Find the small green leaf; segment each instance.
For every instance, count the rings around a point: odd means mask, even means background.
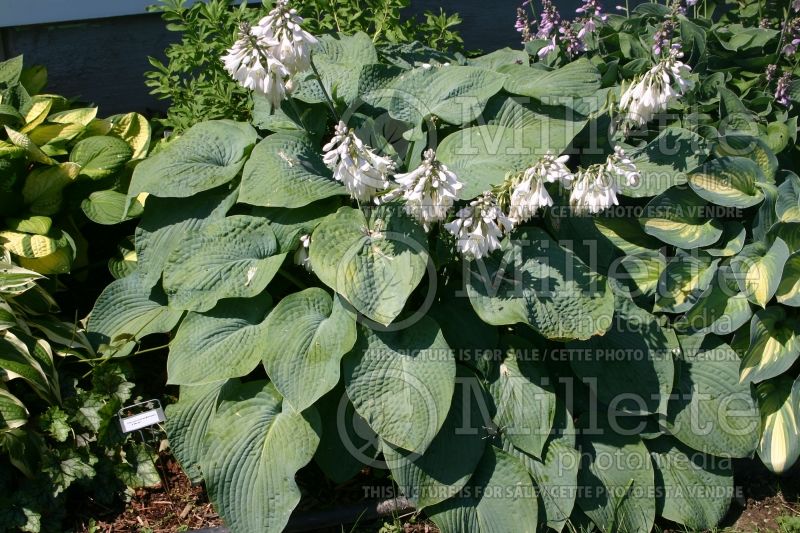
[[[101,179],[112,175],[121,169],[133,157],[133,151],[128,144],[118,138],[106,136],[95,136],[85,138],[77,143],[70,153],[69,160],[80,165],[80,175],[89,177],[94,180]]]

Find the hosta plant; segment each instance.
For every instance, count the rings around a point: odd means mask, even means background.
[[[547,53],[506,49],[465,61],[406,46],[380,55],[366,34],[313,36],[302,31],[288,5],[280,2],[272,19],[242,29],[224,67],[261,102],[252,124],[223,120],[199,123],[134,169],[128,200],[148,194],[135,238],[136,262],[131,274],[108,286],[89,317],[90,337],[105,358],[131,354],[148,334],[169,334],[168,381],[180,386],[180,399],[167,413],[170,445],[190,477],[205,482],[210,496],[232,532],[281,531],[303,495],[294,477],[312,461],[334,482],[345,482],[367,466],[387,469],[400,492],[443,531],[529,531],[593,525],[603,531],[650,531],[659,516],[692,529],[712,528],[724,517],[734,492],[731,458],[751,457],[759,446],[762,422],[753,385],[789,369],[796,346],[793,271],[786,268],[799,243],[791,203],[784,200],[796,178],[780,167],[795,161],[793,113],[741,80],[747,75],[727,62],[755,56],[778,35],[753,29],[753,39],[731,45],[723,22],[684,17],[679,10],[648,4],[576,39],[601,39],[603,55],[557,42]],[[658,24],[688,27],[669,36],[667,45],[651,48]],[[739,357],[740,350],[782,361],[768,371]],[[743,53],[708,56],[733,45]]]

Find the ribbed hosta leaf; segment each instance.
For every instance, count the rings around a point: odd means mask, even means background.
[[[749,158],[758,164],[763,176],[768,183],[775,183],[775,175],[779,167],[779,163],[773,151],[761,140],[757,138],[744,135],[728,135],[721,138],[719,143],[714,146],[714,154],[718,157],[733,156]]]
[[[635,414],[666,413],[666,402],[673,385],[674,375],[673,353],[678,347],[672,343],[653,315],[637,307],[629,298],[617,298],[616,312],[612,326],[603,336],[596,336],[586,341],[568,343],[571,366],[576,375],[592,388],[599,400],[615,411]],[[611,354],[608,359],[602,354]]]
[[[171,451],[179,461],[183,470],[192,481],[196,483],[201,481],[203,476],[200,463],[206,452],[205,439],[206,431],[216,411],[217,402],[222,388],[228,384],[235,387],[237,382],[229,382],[224,380],[197,386],[181,386],[180,391],[180,397],[178,402],[167,406],[165,413],[166,417],[165,425]]]
[[[671,434],[690,448],[721,457],[749,457],[758,444],[759,415],[749,385],[739,383],[739,357],[729,346],[710,334],[704,338],[700,336],[680,338],[683,349],[683,360],[677,365],[678,375],[669,405],[666,426]]]
[[[411,452],[424,453],[441,427],[449,411],[453,394],[456,371],[455,360],[438,326],[432,319],[423,316],[418,322],[404,329],[393,332],[380,332],[361,327],[355,348],[343,358],[342,368],[347,392],[357,411],[384,441]]]
[[[758,449],[758,454],[763,463],[773,472],[780,474],[786,472],[800,457],[800,377],[793,381],[788,375],[780,378],[759,384],[756,390],[762,421],[762,434]]]
[[[164,269],[164,285],[171,307],[202,312],[211,309],[220,299],[252,297],[262,292],[281,266],[286,254],[278,254],[278,243],[266,219],[242,215],[237,215],[210,222],[185,233],[183,241],[172,250]]]
[[[312,235],[309,253],[313,270],[322,282],[344,297],[356,310],[372,320],[387,326],[400,314],[408,298],[424,275],[428,259],[426,239],[421,227],[399,210],[386,207],[374,209],[368,222],[360,210],[344,207],[321,222]]]
[[[188,312],[170,345],[170,353],[167,361],[168,383],[184,385],[199,385],[229,378],[242,377],[253,371],[261,360],[263,352],[269,344],[270,337],[265,336],[264,318],[272,303],[270,296],[266,292],[256,297],[245,300],[239,299],[223,300],[211,310],[204,313]]]
[[[778,188],[778,195],[775,208],[778,219],[781,222],[796,223],[800,222],[800,177],[793,173],[788,173],[786,179]]]
[[[662,436],[656,439],[645,441],[655,468],[655,477],[656,485],[661,491],[657,493],[657,504],[659,515],[693,530],[707,530],[715,528],[727,513],[733,493],[733,473],[730,460],[711,457],[694,451],[669,436]]]
[[[434,505],[454,496],[462,489],[474,472],[484,452],[486,444],[482,429],[487,423],[481,416],[485,403],[480,382],[469,371],[459,370],[453,399],[447,418],[436,436],[423,454],[404,451],[387,443],[383,445],[384,458],[401,492],[414,502],[418,510]]]
[[[266,319],[262,335],[261,357],[268,376],[287,401],[298,411],[303,411],[332,389],[339,380],[340,359],[353,348],[356,341],[356,325],[353,315],[347,311],[339,297],[332,298],[324,289],[310,288],[286,297],[279,302]]]
[[[712,245],[719,240],[723,232],[723,224],[715,218],[710,218],[706,212],[708,203],[689,189],[673,187],[655,198],[645,207],[645,212],[640,221],[646,233],[655,237],[668,244],[685,249],[690,249]]]
[[[139,274],[137,273],[115,281],[108,285],[98,298],[89,316],[87,330],[94,345],[109,344],[118,348],[115,353],[123,356],[133,348],[134,342],[150,334],[167,332],[173,329],[182,316],[182,311],[168,307],[166,297],[160,286],[152,288],[145,286]]]
[[[756,182],[764,182],[765,180],[758,165],[753,160],[740,157],[723,157],[709,162],[689,176],[689,184],[698,195],[708,201],[721,206],[745,208],[755,205],[764,199],[764,195],[756,186]]]
[[[690,331],[702,333],[711,333],[724,336],[734,332],[749,321],[752,315],[750,304],[745,295],[740,292],[729,266],[724,266],[718,270],[708,286],[690,310],[674,324],[677,330],[685,332]]]
[[[79,141],[70,152],[69,160],[79,165],[81,175],[94,179],[101,179],[112,175],[121,169],[133,157],[133,150],[126,142],[119,138],[108,136],[92,136]]]
[[[500,71],[508,76],[503,85],[506,91],[515,94],[534,98],[540,100],[549,105],[565,105],[569,106],[574,98],[594,95],[600,87],[600,74],[595,66],[587,59],[581,58],[557,69],[550,70],[531,68],[526,65],[514,64],[502,67]]]
[[[731,268],[736,275],[737,281],[741,290],[751,302],[764,308],[776,293],[784,266],[790,255],[790,251],[786,243],[781,238],[776,238],[772,245],[768,246],[761,242],[755,242],[748,245],[731,261]]]
[[[788,306],[800,307],[800,253],[794,253],[787,261],[784,266],[783,273],[780,283],[776,292],[778,302]]]
[[[499,365],[495,364],[492,372],[488,377],[489,391],[493,399],[495,411],[494,421],[515,447],[537,458],[541,458],[544,445],[551,433],[556,404],[556,396],[546,367],[542,362],[526,360],[534,351],[534,345],[519,337],[508,335],[501,338],[501,344],[505,349],[505,358]]]
[[[346,195],[347,191],[342,184],[334,180],[331,172],[322,161],[320,148],[303,132],[282,132],[271,135],[256,145],[243,171],[239,201],[248,204],[267,207],[298,208],[318,200],[337,195]]]
[[[720,260],[702,253],[698,254],[690,254],[679,250],[677,255],[669,261],[659,281],[653,310],[657,312],[682,313],[692,308],[700,296],[709,286],[716,272]]]
[[[529,475],[524,465],[515,457],[493,446],[488,446],[473,476],[468,483],[463,493],[429,509],[428,514],[442,533],[533,533],[537,532],[538,512],[534,489]]]
[[[654,496],[654,474],[647,449],[639,437],[618,435],[607,427],[602,427],[599,435],[582,434],[579,443],[583,461],[578,477],[580,490],[576,501],[583,511],[602,532],[607,533],[616,531],[643,532],[651,531],[656,516],[656,504]]]
[[[210,422],[206,437],[206,453],[200,462],[209,496],[231,533],[282,532],[294,508],[300,500],[300,492],[294,479],[296,472],[311,460],[319,442],[319,416],[313,408],[301,414],[287,405],[271,383],[251,382],[224,391],[215,416]]]
[[[714,257],[729,257],[738,254],[743,248],[746,238],[746,229],[740,222],[734,221],[723,221],[723,233],[718,242],[711,246],[703,249],[703,251]]]
[[[256,139],[256,131],[247,124],[224,120],[200,122],[192,127],[175,140],[149,158],[141,162],[135,169],[128,193],[130,197],[145,192],[161,197],[186,197],[217,187],[230,181],[239,173]]]
[[[471,263],[467,290],[474,309],[484,321],[494,325],[528,324],[547,338],[558,340],[585,339],[605,332],[609,327],[614,308],[614,298],[605,278],[591,271],[579,258],[553,241],[546,232],[538,228],[524,228],[515,234],[515,239],[504,241],[502,250],[481,261]]]
[[[750,324],[750,342],[748,350],[742,360],[740,378],[743,383],[756,383],[778,376],[790,368],[800,356],[800,323],[781,306],[771,306],[755,313]]]

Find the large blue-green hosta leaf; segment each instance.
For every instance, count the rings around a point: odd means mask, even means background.
[[[430,517],[442,533],[533,533],[537,532],[538,508],[534,488],[530,477],[523,463],[515,457],[493,446],[488,446],[474,474],[461,494],[439,504],[428,511]]]
[[[132,350],[137,341],[150,334],[167,332],[172,330],[181,318],[183,311],[167,307],[167,299],[160,285],[152,288],[146,286],[137,271],[128,276],[115,281],[108,285],[98,298],[89,316],[87,327],[89,337],[95,346],[109,345],[115,355],[126,355]]]
[[[789,376],[783,376],[778,379],[764,382],[758,385],[757,390],[758,401],[762,419],[762,434],[758,449],[758,454],[763,463],[773,472],[780,474],[786,472],[800,457],[800,377],[794,380]]]
[[[266,219],[241,215],[236,215],[213,221],[185,233],[183,241],[172,250],[164,269],[164,286],[171,307],[202,312],[211,309],[219,300],[227,298],[249,298],[261,293],[277,272],[286,256],[278,253],[278,243]]]
[[[343,358],[342,367],[347,392],[357,411],[384,441],[410,452],[423,453],[434,439],[445,420],[452,400],[456,373],[455,360],[437,324],[431,318],[421,317],[418,322],[404,329],[393,332],[378,332],[361,326],[355,348]]]
[[[322,221],[312,234],[309,253],[313,270],[322,282],[341,295],[360,313],[382,325],[389,325],[402,311],[408,298],[424,276],[428,260],[426,237],[420,225],[399,210],[388,207],[373,210],[368,221],[360,210],[344,207]]]
[[[523,228],[510,239],[504,240],[502,250],[483,260],[471,262],[467,290],[474,309],[484,321],[495,325],[528,324],[545,337],[556,340],[586,339],[605,332],[610,325],[614,309],[614,298],[605,278],[595,273],[571,252],[559,246],[545,231],[538,228]]]
[[[616,411],[634,414],[647,414],[666,411],[666,403],[674,381],[674,370],[673,355],[677,348],[663,330],[654,316],[637,306],[628,298],[617,298],[617,308],[613,325],[603,336],[595,336],[588,340],[569,343],[570,363],[574,373],[592,388],[600,401]]]
[[[248,124],[226,120],[202,122],[192,127],[175,140],[149,158],[141,162],[134,171],[128,194],[132,197],[145,192],[161,197],[188,197],[200,192],[217,187],[230,181],[239,173],[257,137],[256,131]]]
[[[242,377],[253,371],[261,360],[263,351],[270,345],[270,338],[265,335],[264,318],[273,301],[266,292],[254,298],[223,300],[211,310],[204,313],[188,312],[170,345],[170,352],[167,362],[168,382],[174,384],[195,385],[213,382],[229,378]]]
[[[727,513],[733,493],[733,473],[730,460],[711,457],[691,449],[669,436],[662,436],[656,439],[645,441],[655,468],[655,482],[660,491],[657,491],[657,504],[658,514],[664,518],[683,525],[692,530],[707,530],[715,528]]]
[[[541,458],[544,445],[551,433],[556,405],[556,397],[546,366],[542,362],[529,360],[535,349],[533,345],[520,337],[508,335],[500,339],[505,349],[505,358],[488,377],[488,387],[494,403],[495,413],[493,420],[512,444],[517,448],[537,458]]]
[[[511,93],[534,98],[540,100],[549,105],[564,105],[569,106],[575,98],[593,96],[600,87],[600,74],[595,66],[587,59],[581,58],[557,69],[548,70],[515,64],[504,66],[498,70],[508,76],[504,83],[505,90]]]
[[[489,423],[481,417],[485,410],[486,400],[483,395],[481,385],[477,378],[468,371],[459,369],[452,403],[445,422],[425,452],[421,454],[405,451],[387,443],[383,445],[384,458],[401,492],[414,502],[417,510],[434,505],[454,496],[462,489],[473,474],[484,452],[487,442],[482,428]]]
[[[271,135],[257,144],[244,167],[238,201],[248,204],[267,207],[297,208],[331,196],[348,194],[343,185],[332,178],[332,173],[323,162],[320,148],[303,132],[282,132]]]
[[[301,495],[294,478],[297,471],[311,461],[319,441],[320,421],[316,410],[310,409],[300,414],[287,405],[272,384],[258,381],[227,388],[223,392],[216,414],[209,424],[205,440],[206,452],[200,463],[209,496],[231,533],[274,532],[282,532]]]
[[[261,355],[267,374],[278,390],[296,410],[301,411],[312,405],[322,396],[333,388],[339,380],[340,358],[352,349],[356,341],[356,325],[354,317],[344,306],[340,297],[332,297],[323,289],[314,287],[287,296],[278,303],[266,319],[262,333],[264,344],[261,348]]]
[[[685,249],[690,249],[709,246],[717,242],[723,234],[723,225],[719,220],[709,217],[708,208],[708,203],[687,187],[673,187],[650,201],[645,208],[644,214],[640,217],[640,221],[646,233],[668,244]]]
[[[582,490],[578,494],[577,503],[583,511],[603,533],[621,531],[645,533],[652,529],[656,513],[656,504],[654,496],[654,472],[647,449],[639,437],[618,435],[607,426],[601,426],[599,435],[588,433],[581,436],[579,443],[583,461],[578,476],[578,483]]]
[[[739,355],[714,335],[698,336],[680,338],[684,357],[677,366],[678,372],[675,388],[670,399],[665,425],[670,434],[690,448],[721,457],[748,457],[755,451],[758,441],[759,414],[749,386],[739,382]]]
[[[780,375],[791,367],[800,355],[800,322],[782,306],[771,306],[755,313],[750,324],[750,342],[748,350],[742,359],[740,377],[742,383],[757,383]]]
[[[723,157],[709,162],[689,176],[689,183],[694,192],[706,200],[715,204],[728,207],[747,208],[759,203],[764,199],[764,195],[756,186],[757,181],[763,183],[765,179],[757,163],[744,157]]]

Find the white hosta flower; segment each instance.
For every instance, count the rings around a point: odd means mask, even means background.
[[[637,185],[641,177],[633,162],[629,159],[621,148],[617,146],[613,154],[608,157],[606,163],[594,165],[580,172],[576,178],[570,197],[570,205],[577,210],[595,214],[613,205],[619,205],[617,195],[619,191],[616,178],[623,177],[629,186]]]
[[[311,271],[311,265],[309,253],[310,239],[310,235],[305,234],[300,237],[300,247],[296,251],[293,259],[295,264],[304,267],[307,271]]]
[[[235,43],[221,59],[227,72],[244,87],[253,91],[267,96],[276,108],[284,98],[286,93],[285,79],[290,74],[283,64],[270,54],[268,49],[275,42],[263,36],[261,32],[244,23],[241,28],[239,37]]]
[[[353,197],[360,201],[369,201],[389,186],[388,176],[394,169],[394,164],[391,159],[378,155],[368,146],[363,143],[341,120],[336,128],[334,137],[323,147],[323,159],[325,163],[333,172],[333,177],[338,181],[342,182]]]
[[[436,159],[434,150],[429,149],[424,152],[423,160],[417,168],[407,173],[395,175],[395,181],[399,184],[398,188],[385,198],[390,199],[401,195],[404,199],[406,212],[420,221],[427,232],[434,224],[447,218],[448,212],[458,196],[458,192],[463,186],[454,173]]]
[[[620,99],[620,109],[625,115],[625,119],[631,124],[642,126],[648,122],[657,114],[666,110],[671,101],[681,96],[692,87],[693,83],[690,79],[691,68],[679,60],[683,55],[678,44],[670,50],[669,55],[652,68],[639,79],[626,88]]]
[[[456,218],[444,227],[457,238],[457,249],[466,257],[477,260],[486,256],[500,247],[500,241],[504,233],[511,231],[513,223],[502,211],[498,205],[494,196],[491,192],[485,192],[482,196],[470,202],[469,206],[463,208],[456,214]]]
[[[257,26],[263,36],[274,44],[270,48],[270,52],[277,60],[281,62],[292,75],[307,70],[310,66],[311,51],[319,42],[314,36],[304,30],[301,26],[303,19],[297,14],[297,10],[289,8],[287,0],[278,0],[268,15],[260,20]]]
[[[559,181],[569,187],[574,177],[565,164],[570,157],[566,155],[558,157],[549,152],[540,158],[535,164],[524,172],[518,182],[514,184],[510,198],[509,218],[517,225],[524,223],[532,217],[538,209],[553,205],[553,201],[544,186],[545,182],[551,183]]]

